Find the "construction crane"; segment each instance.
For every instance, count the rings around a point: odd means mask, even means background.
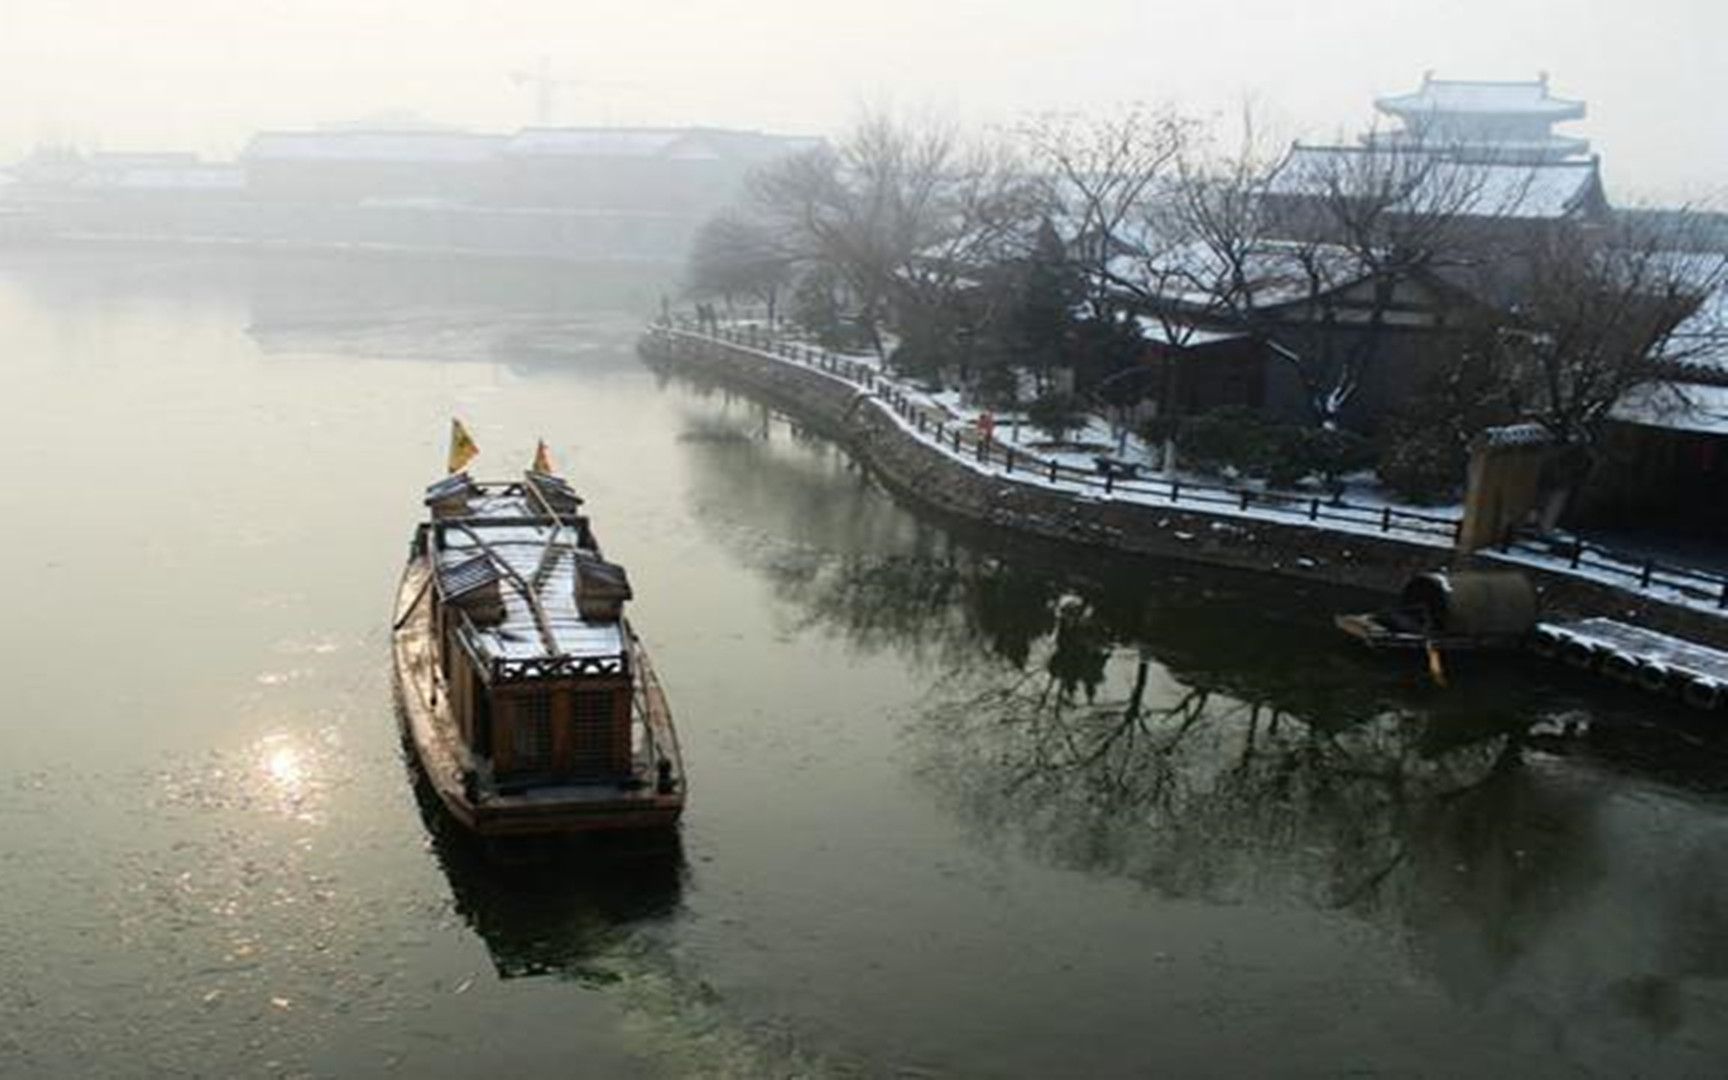
[[[546,127],[552,120],[556,95],[560,87],[568,87],[576,85],[574,81],[556,79],[552,76],[549,56],[541,56],[534,71],[516,71],[509,73],[509,79],[515,86],[532,85],[535,91],[535,120],[538,125]]]
[[[629,87],[639,85],[633,83],[605,82],[588,79],[560,79],[553,76],[549,57],[541,55],[533,71],[511,71],[508,76],[514,86],[532,85],[535,93],[535,121],[538,126],[547,126],[552,123],[560,91],[582,86],[587,87]]]

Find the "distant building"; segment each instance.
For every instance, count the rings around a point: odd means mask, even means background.
[[[500,135],[418,130],[398,131],[337,130],[264,132],[254,136],[239,155],[250,197],[263,201],[354,203],[369,200],[439,200],[451,202],[478,202],[491,187],[498,171],[499,154],[508,137]]]
[[[1417,92],[1379,98],[1375,102],[1376,109],[1401,121],[1401,130],[1371,133],[1363,138],[1366,145],[1377,148],[1439,150],[1461,160],[1512,163],[1548,162],[1580,157],[1589,152],[1588,140],[1551,131],[1555,123],[1584,118],[1586,107],[1582,101],[1550,97],[1546,72],[1535,81],[1492,81],[1436,80],[1429,72]]]
[[[1303,373],[1322,389],[1335,385],[1330,372],[1350,371],[1349,392],[1334,417],[1346,426],[1370,433],[1455,361],[1469,332],[1517,301],[1529,264],[1522,254],[1541,232],[1563,222],[1607,223],[1613,214],[1586,140],[1553,133],[1554,124],[1584,116],[1584,103],[1549,96],[1547,81],[1441,81],[1428,76],[1416,92],[1379,98],[1375,107],[1401,122],[1397,130],[1368,133],[1356,146],[1293,145],[1259,193],[1266,229],[1242,268],[1247,280],[1234,282],[1221,266],[1162,266],[1157,273],[1167,281],[1217,282],[1236,293],[1228,311],[1207,295],[1161,297],[1161,320],[1176,331],[1148,335],[1148,362],[1161,370],[1181,365],[1179,408],[1191,411],[1229,403],[1249,407],[1286,422],[1314,419],[1313,390],[1273,342],[1301,353]],[[1434,248],[1413,262],[1383,269],[1371,254],[1376,244]]]
[[[1582,517],[1599,522],[1636,522],[1644,526],[1684,529],[1715,540],[1728,533],[1728,450],[1728,287],[1719,287],[1675,331],[1653,372],[1658,378],[1634,388],[1615,404],[1604,432],[1600,465],[1580,509]]]
[[[1447,216],[1475,222],[1469,241],[1485,245],[1517,240],[1544,221],[1567,220],[1606,222],[1613,213],[1601,182],[1598,158],[1587,156],[1588,140],[1552,132],[1553,124],[1584,116],[1585,103],[1549,96],[1546,75],[1534,81],[1436,80],[1429,74],[1417,92],[1376,99],[1376,108],[1402,123],[1396,130],[1365,133],[1359,146],[1293,146],[1267,186],[1266,197],[1282,234],[1311,239],[1331,226],[1339,200],[1389,200],[1389,216]]]
[[[509,138],[500,150],[495,196],[503,204],[699,214],[705,216],[732,199],[749,171],[762,163],[822,145],[819,139],[706,128],[528,128]]]
[[[241,155],[249,193],[259,200],[331,203],[431,200],[475,206],[525,207],[681,214],[710,212],[734,194],[748,170],[765,161],[819,144],[819,140],[707,128],[530,128],[511,135],[416,130],[400,131],[337,130],[265,132],[254,137]]]
[[[680,260],[701,221],[735,197],[749,171],[767,160],[819,146],[821,140],[709,128],[544,128],[508,135],[421,128],[344,128],[258,133],[233,163],[205,163],[189,153],[85,154],[61,147],[42,150],[11,167],[8,201],[31,211],[34,222],[52,235],[69,238],[236,243],[270,247],[589,260],[622,259]]]
[[[67,185],[74,192],[145,198],[219,195],[237,197],[245,193],[245,177],[243,171],[232,163],[203,161],[195,154],[187,152],[97,152],[84,158],[84,169]]]

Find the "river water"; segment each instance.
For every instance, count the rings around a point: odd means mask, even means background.
[[[1441,690],[1415,664],[1357,654],[1328,629],[1328,616],[1365,598],[1278,581],[1022,544],[903,509],[833,447],[746,399],[636,359],[632,336],[665,285],[639,267],[582,271],[62,250],[0,256],[0,330],[5,709],[0,714],[0,1072],[9,1076],[1093,1076],[1719,1076],[1728,1041],[1728,748],[1691,716],[1510,660],[1459,665]],[[449,416],[462,415],[482,448],[476,475],[512,475],[543,436],[638,590],[633,613],[669,689],[693,783],[676,848],[603,845],[545,865],[492,866],[450,834],[405,767],[388,680],[388,617],[421,486],[439,476]]]

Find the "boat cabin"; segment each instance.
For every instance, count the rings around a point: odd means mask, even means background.
[[[416,530],[414,555],[427,557],[433,571],[429,598],[444,694],[469,759],[463,772],[501,793],[555,785],[612,781],[629,787],[664,757],[651,744],[652,730],[633,721],[641,707],[632,676],[633,639],[622,608],[632,594],[624,568],[605,561],[580,508],[582,502],[559,477],[528,471],[520,482],[479,484],[460,472],[427,488],[425,500],[431,517]]]

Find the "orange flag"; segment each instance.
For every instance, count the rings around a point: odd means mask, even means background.
[[[548,450],[543,440],[539,440],[531,469],[536,472],[549,475],[553,475],[555,471],[551,462]]]
[[[448,460],[448,472],[455,473],[462,470],[479,452],[479,448],[460,421],[453,417],[452,422]]]

